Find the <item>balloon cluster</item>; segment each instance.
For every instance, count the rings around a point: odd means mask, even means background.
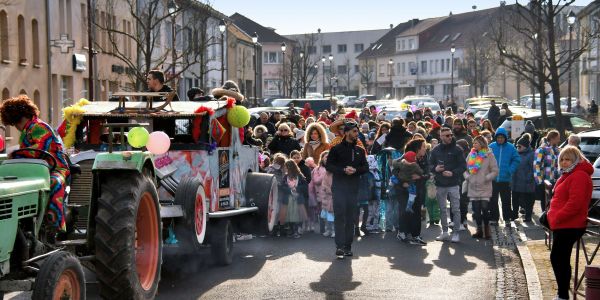
[[[246,107],[240,105],[236,105],[227,110],[227,120],[230,125],[237,128],[242,128],[248,124],[250,120],[250,114]]]
[[[130,145],[135,148],[139,148],[146,147],[152,154],[159,155],[166,153],[170,147],[170,139],[168,135],[162,131],[158,131],[149,133],[147,129],[143,127],[135,127],[130,129],[127,136]]]

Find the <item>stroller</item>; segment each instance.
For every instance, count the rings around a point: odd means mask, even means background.
[[[377,155],[377,159],[382,176],[382,192],[380,206],[380,221],[379,223],[381,230],[392,231],[398,227],[398,203],[394,194],[393,186],[389,182],[392,175],[392,161],[401,157],[403,153],[393,148],[390,147],[382,149]]]

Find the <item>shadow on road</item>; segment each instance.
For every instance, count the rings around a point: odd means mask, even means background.
[[[344,299],[344,292],[355,290],[362,282],[352,281],[353,274],[352,267],[352,259],[345,259],[343,260],[339,260],[333,261],[329,267],[321,276],[319,282],[314,282],[310,283],[310,288],[314,291],[324,293],[327,299]]]

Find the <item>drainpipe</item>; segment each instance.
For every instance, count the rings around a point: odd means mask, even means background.
[[[50,31],[50,14],[49,9],[50,5],[49,2],[50,0],[45,1],[46,25],[46,45],[47,49],[46,53],[47,63],[47,71],[48,89],[47,94],[48,104],[48,123],[53,124],[53,99],[52,84],[51,57],[50,38],[51,40]]]

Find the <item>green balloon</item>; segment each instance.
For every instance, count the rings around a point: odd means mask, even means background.
[[[135,127],[130,129],[127,135],[128,141],[131,146],[135,148],[140,148],[145,147],[147,143],[149,138],[149,133],[146,128],[142,127]]]

